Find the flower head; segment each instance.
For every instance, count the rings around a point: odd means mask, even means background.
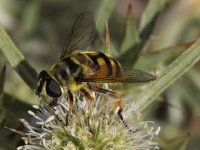
[[[115,111],[115,109],[111,109],[112,107],[112,102],[107,99],[103,96],[93,93],[95,101],[91,103],[84,98],[79,95],[76,96],[76,102],[74,106],[73,111],[69,112],[69,105],[65,96],[58,102],[59,104],[54,109],[49,107],[41,98],[42,105],[38,106],[32,106],[36,109],[36,113],[29,111],[29,114],[35,118],[35,125],[32,125],[22,118],[21,121],[25,126],[27,128],[27,132],[23,138],[26,145],[18,147],[18,150],[24,149],[26,150],[31,149],[40,150],[44,149],[51,150],[56,150],[60,149],[65,150],[73,150],[78,149],[83,150],[110,149],[119,150],[123,149],[132,150],[136,150],[159,149],[157,143],[153,141],[154,134],[158,134],[159,127],[158,129],[153,128],[153,122],[139,122],[137,113],[133,116],[129,116],[125,109],[123,114],[127,121],[128,128],[126,127]],[[131,118],[129,122],[129,118]]]

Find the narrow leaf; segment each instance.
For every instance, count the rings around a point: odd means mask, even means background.
[[[104,31],[105,25],[106,20],[108,20],[111,14],[116,1],[117,0],[102,0],[100,3],[99,9],[97,10],[96,17],[96,26],[97,30],[100,34]]]
[[[106,24],[105,27],[106,25],[105,32],[105,40],[104,49],[104,53],[111,54],[112,54],[112,56],[116,57],[117,55],[118,57],[119,53],[115,48],[111,41],[110,36],[109,29],[107,21],[106,20]]]
[[[109,53],[110,49],[110,37],[108,25],[107,21],[106,22],[105,38],[105,46],[104,51],[105,53]]]
[[[145,92],[140,93],[136,98],[135,100],[134,100],[140,111],[144,110],[148,105],[152,103],[155,99],[156,98],[167,88],[179,78],[187,71],[197,62],[199,61],[200,57],[200,40],[196,41],[191,47],[184,52],[173,62],[164,70],[162,71],[156,80],[147,86],[146,87],[144,90]]]
[[[139,36],[137,31],[136,24],[134,17],[132,14],[132,7],[130,3],[128,8],[126,22],[125,31],[125,35],[122,43],[121,50],[122,54],[124,52],[138,42],[139,42]]]
[[[196,89],[200,90],[200,80],[199,79],[200,75],[200,71],[197,69],[191,69],[190,72],[188,72],[187,76],[192,83],[195,87]]]
[[[29,1],[28,5],[25,7],[24,12],[22,18],[22,28],[26,34],[30,34],[34,29],[38,18],[39,12],[38,14],[39,10],[39,1]]]
[[[3,92],[5,80],[6,66],[6,65],[5,63],[1,71],[0,78],[0,108],[2,106],[3,102],[2,103],[3,98],[3,94],[4,96]]]
[[[140,33],[139,38],[140,36],[140,39],[147,41],[151,35],[153,31],[157,20],[160,13],[159,12],[155,14],[150,21],[143,29]]]
[[[161,10],[164,6],[166,4],[166,0],[150,0],[143,14],[142,15],[142,16],[139,29],[140,32],[144,32],[146,30],[148,29],[144,29],[151,25],[152,24],[156,18],[156,17]]]
[[[137,60],[141,51],[145,45],[153,30],[155,26],[155,23],[161,10],[161,5],[164,0],[158,1],[160,0],[154,0],[156,1],[150,0],[152,1],[149,1],[148,5],[144,13],[143,14],[140,29],[139,37],[140,41],[130,47],[121,55],[119,59],[123,65],[127,65],[130,67],[132,67]],[[127,61],[124,61],[125,60]]]
[[[185,81],[181,81],[174,85],[177,93],[179,93],[183,98],[186,103],[187,101],[187,105],[188,103],[193,109],[194,110],[197,112],[198,110],[200,113],[200,103],[199,98],[200,96],[199,89],[198,89],[193,85],[188,84],[188,81],[184,82]]]
[[[128,69],[128,67],[131,68],[137,60],[137,59],[139,55],[139,51],[140,52],[144,45],[144,42],[141,41],[131,47],[125,52],[117,58],[120,62],[122,65],[122,66],[126,66]]]
[[[6,65],[5,63],[1,71],[0,76],[0,126],[4,120],[5,116],[5,114],[3,106],[4,91],[5,77],[6,69]]]
[[[158,65],[163,65],[166,61],[175,59],[177,57],[185,50],[191,46],[194,42],[190,43],[188,43],[174,46],[158,50],[157,50],[154,52],[145,54],[140,56],[138,60],[135,65],[136,68],[139,68],[145,70],[152,70],[156,69]]]
[[[10,38],[3,28],[0,25],[0,48],[3,53],[9,62],[10,64],[16,71],[21,77],[29,86],[31,89],[35,89],[36,87],[37,72],[35,70],[25,59],[23,55]]]

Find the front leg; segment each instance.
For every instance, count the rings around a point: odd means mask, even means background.
[[[58,99],[57,98],[53,98],[53,99],[49,104],[48,103],[49,107],[53,108],[58,105],[57,103]]]
[[[69,90],[68,89],[68,93],[69,103],[69,111],[70,113],[73,109],[74,105],[74,97],[71,91]]]

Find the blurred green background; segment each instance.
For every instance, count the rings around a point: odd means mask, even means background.
[[[100,51],[104,51],[105,47],[105,22],[108,21],[110,36],[111,40],[109,53],[120,60],[123,65],[130,65],[142,70],[159,73],[174,60],[198,38],[200,33],[200,0],[101,0],[47,0],[0,0],[0,23],[6,30],[16,45],[24,55],[26,59],[38,72],[49,67],[58,60],[67,35],[74,21],[79,14],[89,10],[95,14],[97,33],[94,41],[93,48]],[[143,113],[144,120],[154,120],[157,126],[161,126],[161,132],[157,139],[159,143],[160,148],[164,150],[179,150],[177,149],[199,150],[200,144],[200,63],[197,63],[195,66],[160,95]],[[27,113],[32,104],[39,104],[38,100],[33,91],[20,77],[8,63],[6,57],[0,52],[1,83],[0,106],[0,149],[11,150],[23,143],[20,140],[20,136],[5,129],[5,126],[19,130],[24,130],[17,119],[21,118],[31,119]],[[141,88],[136,86],[135,88],[125,88],[122,92],[127,102],[133,98]],[[3,67],[6,63],[6,69],[5,80]]]

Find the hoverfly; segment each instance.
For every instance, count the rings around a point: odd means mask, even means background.
[[[72,110],[74,101],[73,98],[75,93],[80,92],[88,99],[93,102],[93,98],[88,91],[89,90],[97,92],[114,98],[119,101],[118,105],[120,109],[118,114],[121,113],[123,107],[122,103],[122,99],[121,95],[109,90],[100,87],[91,83],[113,83],[136,82],[147,82],[157,79],[154,75],[135,69],[133,69],[131,74],[124,73],[123,69],[118,61],[110,56],[104,53],[95,51],[84,51],[92,40],[93,36],[95,32],[95,24],[93,16],[90,12],[87,12],[82,14],[77,18],[67,39],[61,54],[60,60],[52,66],[49,70],[45,70],[41,71],[38,77],[38,87],[36,93],[39,97],[40,95],[51,97],[51,101],[48,106],[53,106],[57,105],[58,98],[65,92],[67,92],[69,100],[70,107]]]

